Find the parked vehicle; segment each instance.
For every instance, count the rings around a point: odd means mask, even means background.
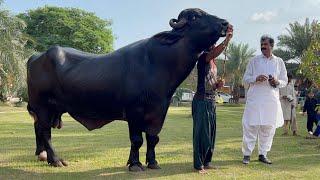
[[[171,100],[171,104],[174,106],[178,106],[182,103],[187,102],[192,102],[193,98],[195,94],[195,92],[189,89],[185,88],[178,88],[173,95]]]
[[[229,93],[221,92],[220,91],[216,93],[216,97],[214,98],[216,98],[216,102],[219,103],[230,103],[230,102],[232,99],[232,95],[228,94]]]
[[[175,92],[173,96],[172,95],[171,104],[174,106],[179,106],[183,103],[192,102],[193,98],[195,94],[195,92],[189,89],[185,88],[178,88]],[[217,103],[230,103],[231,100],[232,102],[232,95],[229,94],[224,92],[218,91],[216,94],[215,98]]]

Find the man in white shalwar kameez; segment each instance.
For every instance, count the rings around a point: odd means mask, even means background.
[[[267,153],[271,149],[273,138],[276,128],[282,127],[284,121],[279,96],[279,88],[286,86],[288,81],[286,68],[282,59],[272,54],[272,50],[274,45],[274,39],[267,35],[263,35],[260,40],[262,54],[252,58],[249,62],[243,78],[245,83],[249,84],[249,88],[247,93],[246,104],[242,120],[243,128],[243,138],[242,151],[244,156],[243,163],[247,165],[250,161],[250,157],[255,146],[256,141],[258,138],[259,160],[260,161],[267,164],[271,164],[271,161],[267,157]]]

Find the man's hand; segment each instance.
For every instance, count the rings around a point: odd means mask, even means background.
[[[276,78],[272,77],[273,78],[269,79],[269,82],[271,86],[275,87],[280,84],[279,83],[279,82]]]
[[[222,88],[225,84],[225,80],[223,79],[219,79],[216,84],[216,88],[218,89]]]
[[[228,43],[231,39],[233,36],[233,26],[230,24],[229,23],[226,35],[226,43]]]
[[[257,75],[256,82],[262,82],[268,80],[268,77],[264,75],[259,75],[258,77]]]
[[[224,41],[217,46],[213,45],[209,48],[210,50],[210,51],[207,56],[206,58],[206,62],[211,62],[209,61],[217,57],[224,51],[227,46],[233,35],[233,27],[232,25],[228,25],[227,31],[226,33],[226,37]]]

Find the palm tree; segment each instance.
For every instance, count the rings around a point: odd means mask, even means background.
[[[320,42],[320,30],[318,21],[314,20],[311,23],[307,17],[303,25],[298,22],[290,23],[287,29],[288,33],[287,35],[280,35],[278,38],[279,41],[278,46],[281,48],[274,50],[274,54],[284,59],[285,61],[291,59],[297,59],[301,60],[301,65],[295,64],[290,64],[292,65],[287,64],[287,70],[292,73],[296,75],[300,79],[306,82],[302,84],[309,84],[309,79],[305,79],[309,76],[305,73],[301,74],[302,68],[304,72],[309,72],[305,69],[310,66],[305,66],[302,64],[308,64],[306,57],[312,57],[304,54],[311,54],[307,52],[308,48],[312,45],[312,42]],[[300,72],[299,70],[300,65]]]
[[[284,35],[280,35],[278,38],[279,42],[277,44],[280,48],[275,50],[274,53],[278,56],[284,59],[285,61],[291,59],[295,58],[299,58],[300,59],[303,54],[303,52],[307,50],[308,46],[309,47],[312,40],[314,38],[320,34],[316,29],[317,24],[318,24],[316,20],[312,20],[311,24],[308,18],[306,18],[305,23],[301,24],[297,21],[289,24],[289,28],[286,29],[288,33],[288,34]]]
[[[247,64],[250,58],[254,57],[255,50],[250,48],[248,44],[244,44],[240,43],[240,44],[231,43],[228,48],[227,51],[227,56],[228,60],[226,64],[226,71],[228,71],[230,75],[231,82],[233,89],[233,94],[234,98],[238,103],[238,100],[240,92],[240,87],[242,84],[243,76],[246,69]]]
[[[21,89],[26,87],[25,83],[26,71],[25,63],[27,58],[31,52],[24,48],[26,42],[26,38],[22,32],[23,28],[25,28],[25,23],[20,19],[10,14],[10,12],[6,10],[0,9],[0,71],[0,78],[1,82],[0,91],[0,96],[2,97],[12,95],[16,95]],[[0,7],[2,2],[1,0],[0,0]]]

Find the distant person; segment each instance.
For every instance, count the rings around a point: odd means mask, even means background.
[[[315,96],[315,97],[318,103],[320,103],[320,91],[317,87],[317,89],[315,89],[315,94],[314,92]]]
[[[314,136],[319,137],[320,137],[320,104],[318,104],[317,105],[316,109],[317,113],[316,117],[317,123],[317,127],[313,134]],[[319,103],[319,101],[317,102]]]
[[[283,135],[288,135],[288,126],[291,127],[291,130],[294,136],[298,135],[297,134],[297,130],[296,113],[296,106],[297,102],[296,97],[296,93],[294,89],[294,84],[292,81],[292,74],[288,74],[288,84],[284,87],[279,89],[280,96],[280,100],[283,113],[284,123],[283,129],[284,131]]]
[[[317,115],[316,109],[317,103],[317,101],[314,96],[314,93],[310,90],[305,101],[303,110],[303,114],[304,116],[307,112],[307,130],[310,135],[314,134],[313,133],[313,126],[314,124],[317,125],[316,115]]]
[[[313,134],[314,137],[316,138],[320,138],[320,121],[318,121],[318,124],[316,129]]]
[[[316,118],[317,122],[317,126],[315,130],[312,135],[306,137],[309,138],[313,139],[316,138],[320,138],[320,104],[317,104],[316,111],[317,113]]]

